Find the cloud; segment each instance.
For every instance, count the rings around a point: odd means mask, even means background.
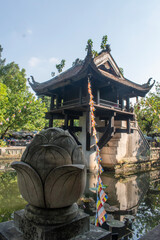
[[[28,62],[29,66],[33,68],[34,67],[36,67],[40,65],[41,64],[43,64],[44,67],[44,65],[48,65],[52,64],[53,65],[58,63],[60,61],[56,58],[52,57],[48,59],[43,59],[36,57],[31,57]]]
[[[57,59],[53,57],[49,59],[49,63],[53,64],[57,64],[58,63],[58,59]]]
[[[31,57],[28,62],[30,67],[36,67],[38,64],[39,66],[39,64],[41,61],[42,60],[36,57]]]
[[[33,33],[31,29],[27,29],[26,33],[27,31],[27,34],[31,35]]]

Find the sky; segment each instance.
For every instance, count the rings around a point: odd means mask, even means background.
[[[130,80],[139,84],[146,83],[150,77],[160,82],[160,0],[78,0],[80,1],[72,0],[13,0],[0,0],[0,43],[3,48],[2,58],[6,58],[7,63],[14,61],[22,68],[26,68],[26,77],[33,75],[37,82],[42,82],[51,79],[51,71],[57,73],[55,65],[63,59],[66,60],[65,70],[72,66],[72,62],[77,58],[84,59],[86,55],[85,47],[89,38],[93,39],[93,48],[100,53],[100,46],[103,35],[108,35],[108,42],[111,47],[111,53],[118,66],[123,68],[125,77]]]

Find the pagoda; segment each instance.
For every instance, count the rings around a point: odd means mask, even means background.
[[[94,101],[97,135],[99,140],[98,145],[101,150],[102,164],[104,168],[112,168],[112,169],[124,159],[132,159],[132,161],[137,161],[138,157],[143,154],[148,146],[135,120],[135,115],[130,104],[130,99],[133,98],[144,97],[152,87],[154,83],[150,84],[151,79],[149,79],[147,83],[140,85],[129,80],[124,77],[112,56],[110,52],[110,48],[107,44],[106,50],[101,51],[96,58],[92,56],[91,48],[89,46],[87,55],[83,61],[77,61],[77,63],[66,71],[51,79],[42,83],[36,82],[32,76],[32,82],[29,80],[30,85],[38,96],[51,96],[50,110],[46,114],[46,118],[49,119],[49,127],[53,127],[54,120],[59,119],[64,119],[64,123],[63,128],[68,130],[75,139],[78,144],[83,146],[82,147],[88,163],[88,169],[92,170],[96,169],[97,166],[95,158],[95,143],[92,135],[88,88],[88,79],[91,81],[92,93],[94,97]],[[79,118],[79,126],[74,122]]]

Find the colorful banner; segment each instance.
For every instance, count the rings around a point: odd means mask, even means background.
[[[107,200],[108,197],[107,196],[103,189],[103,184],[101,179],[100,174],[104,171],[101,165],[102,158],[101,158],[100,154],[100,150],[98,146],[98,142],[97,135],[95,118],[94,111],[95,111],[93,98],[91,86],[90,79],[88,76],[88,92],[90,97],[89,106],[90,104],[91,120],[91,124],[93,131],[93,135],[95,139],[96,151],[96,158],[98,166],[98,172],[97,189],[96,188],[97,196],[96,212],[95,225],[97,226],[102,225],[106,220],[107,219],[107,215],[103,205]]]

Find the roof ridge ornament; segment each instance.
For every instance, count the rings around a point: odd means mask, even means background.
[[[87,57],[92,58],[92,48],[91,44],[88,44],[88,46]]]
[[[37,82],[36,82],[33,76],[30,76],[32,81],[31,83],[30,78],[27,79],[30,85],[30,86],[34,86],[35,87],[41,84]]]
[[[106,44],[106,52],[110,53],[111,51],[111,49],[110,44]]]
[[[152,84],[150,84],[150,83],[152,79],[152,78],[153,77],[149,78],[147,83],[141,85],[145,88],[149,88],[147,87],[152,88],[155,83],[155,81],[154,79]]]

